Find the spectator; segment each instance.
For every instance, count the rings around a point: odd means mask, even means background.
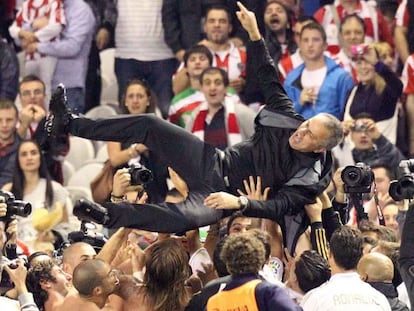
[[[204,25],[204,30],[206,34],[206,38],[199,43],[208,47],[213,55],[213,66],[221,68],[227,72],[229,79],[229,86],[231,87],[238,93],[243,91],[245,85],[246,71],[246,62],[247,58],[245,50],[236,47],[230,39],[230,34],[232,30],[231,19],[230,13],[227,7],[216,5],[207,9]],[[176,85],[174,88],[176,94],[184,89],[188,84],[188,79],[185,79],[185,82],[175,79],[174,84],[178,84],[182,85],[179,89]]]
[[[394,265],[390,258],[380,253],[372,253],[364,254],[358,263],[357,270],[362,280],[366,282],[385,295],[393,311],[409,311],[408,307],[398,299],[398,294],[392,282],[394,274]]]
[[[366,28],[365,39],[365,43],[380,41],[388,42],[393,47],[393,39],[388,25],[381,12],[370,2],[358,0],[339,0],[332,4],[326,5],[320,8],[314,15],[317,21],[326,29],[327,37],[328,51],[335,55],[339,52],[338,33],[341,21],[346,15],[354,13],[358,14],[365,22]]]
[[[62,30],[66,25],[65,16],[63,6],[63,0],[26,0],[20,6],[15,20],[9,29],[10,34],[17,45],[21,45],[24,50],[28,44],[36,42],[46,43],[55,41],[60,39],[60,34]],[[50,97],[52,85],[51,85],[57,62],[56,56],[47,55],[34,51],[25,53],[24,71],[25,75],[37,75],[45,84],[45,88],[46,94]]]
[[[382,208],[382,214],[383,212],[386,227],[391,228],[395,235],[399,240],[400,234],[398,219],[399,212],[401,208],[401,204],[402,202],[399,203],[394,201],[388,201]]]
[[[329,281],[323,286],[318,287],[306,294],[302,300],[301,305],[305,311],[312,310],[319,310],[317,311],[329,310],[391,310],[390,306],[384,295],[362,281],[357,273],[357,264],[362,255],[363,243],[363,238],[360,231],[347,226],[342,226],[332,236],[330,242],[330,247],[329,262],[331,269],[332,275]]]
[[[370,165],[377,163],[387,163],[390,167],[394,169],[398,167],[400,160],[406,159],[395,145],[394,145],[383,135],[381,133],[373,119],[369,115],[361,114],[354,120],[348,120],[343,122],[344,132],[349,135],[354,147],[352,148],[350,143],[346,138],[342,145],[335,148],[333,152],[339,163],[339,166],[345,166],[360,162]]]
[[[414,53],[414,39],[413,41],[414,18],[412,18],[414,10],[414,5],[413,1],[409,0],[402,0],[399,6],[395,15],[395,21],[396,25],[395,27],[394,34],[395,46],[400,58],[401,62],[405,63],[410,54]]]
[[[402,92],[402,83],[398,77],[388,66],[383,63],[379,57],[379,53],[373,44],[366,46],[359,46],[358,51],[353,55],[353,59],[358,76],[359,83],[354,88],[349,95],[345,109],[344,121],[355,117],[362,113],[368,113],[375,122],[380,132],[392,143],[396,142],[397,123],[396,114],[396,106]]]
[[[65,0],[64,3],[67,25],[63,30],[61,38],[52,42],[34,42],[29,44],[25,49],[26,53],[38,52],[58,59],[52,82],[53,89],[60,83],[64,83],[67,88],[67,93],[69,106],[74,112],[83,113],[85,102],[85,83],[87,68],[88,57],[96,22],[91,9],[83,0]]]
[[[311,16],[300,16],[296,22],[293,27],[294,37],[295,42],[297,46],[296,50],[292,55],[287,55],[281,59],[278,65],[278,69],[281,82],[283,83],[286,78],[287,74],[293,69],[303,64],[303,59],[301,54],[299,44],[300,46],[300,36],[303,26],[314,21],[316,24],[316,20]]]
[[[182,62],[186,51],[188,49],[200,41],[202,32],[201,27],[201,21],[203,14],[203,10],[204,0],[194,0],[190,2],[175,0],[164,0],[162,7],[162,20],[164,31],[165,41],[175,55],[176,59],[180,62]]]
[[[44,82],[36,76],[32,75],[28,75],[23,78],[19,85],[19,97],[21,102],[20,121],[18,132],[19,136],[23,139],[32,139],[39,124],[45,117],[47,112],[46,105],[46,88]]]
[[[223,150],[251,137],[254,132],[254,121],[255,115],[254,111],[242,104],[237,97],[230,96],[226,96],[229,83],[226,72],[223,69],[215,67],[211,67],[204,70],[201,74],[200,79],[201,89],[206,100],[192,112],[190,119],[186,125],[186,129],[190,131],[196,136],[208,144],[219,149]]]
[[[182,127],[184,127],[192,111],[201,104],[201,102],[205,100],[204,94],[200,91],[201,86],[200,81],[200,75],[207,68],[212,66],[213,56],[208,48],[202,45],[195,45],[186,51],[183,58],[184,65],[184,69],[178,72],[177,75],[186,75],[189,79],[190,84],[189,87],[175,95],[171,103],[169,110],[169,121]]]
[[[67,135],[59,135],[53,143],[48,144],[45,141],[45,136],[44,129],[46,118],[46,92],[45,85],[39,77],[32,75],[28,75],[23,78],[19,84],[19,96],[21,104],[20,117],[20,122],[17,132],[22,139],[35,139],[41,147],[46,161],[49,173],[54,180],[62,184],[63,182],[62,164],[61,163],[62,159],[67,153],[69,149],[69,139]]]
[[[231,280],[222,291],[216,294],[209,299],[207,305],[207,310],[225,309],[225,310],[241,308],[245,306],[259,310],[271,310],[279,308],[286,310],[300,310],[299,306],[295,305],[284,290],[281,287],[264,282],[258,278],[257,274],[265,262],[265,250],[263,244],[255,236],[248,234],[234,234],[227,238],[220,255],[222,259],[226,264],[227,268],[232,276]]]
[[[346,99],[353,84],[351,76],[331,59],[323,55],[326,47],[326,37],[325,30],[318,24],[314,23],[310,23],[303,26],[300,36],[300,48],[304,63],[290,72],[286,78],[284,85],[288,96],[292,99],[296,111],[308,119],[321,112],[326,112],[335,116],[342,120]]]
[[[342,20],[339,28],[339,32],[341,48],[338,54],[334,55],[333,58],[336,61],[348,72],[353,76],[354,83],[358,83],[358,79],[356,70],[355,65],[352,61],[352,47],[359,45],[364,43],[366,27],[363,19],[354,13],[355,14],[346,15]]]
[[[110,164],[114,169],[121,168],[125,168],[132,164],[137,165],[143,165],[152,171],[153,179],[146,185],[147,191],[152,193],[150,200],[164,199],[167,188],[165,181],[167,174],[167,169],[159,167],[154,167],[153,154],[150,153],[145,145],[132,141],[120,143],[111,141],[107,143],[107,147]],[[121,111],[125,114],[131,115],[148,114],[153,114],[160,115],[157,102],[156,96],[152,91],[147,83],[143,80],[134,79],[128,82],[121,103]],[[137,185],[133,185],[129,190],[128,197],[133,198],[133,202],[137,201]]]
[[[414,158],[414,97],[414,54],[411,54],[407,59],[405,63],[404,68],[402,74],[402,79],[404,86],[403,92],[407,97],[405,106],[407,114],[407,118],[409,135],[409,156]]]
[[[15,158],[16,153],[21,140],[16,131],[16,127],[18,118],[18,112],[16,107],[11,100],[0,100],[0,171],[0,187],[2,187],[7,183],[11,182],[13,174]]]
[[[32,202],[32,214],[28,217],[19,219],[19,237],[26,243],[30,242],[35,243],[38,236],[36,232],[44,233],[51,229],[60,223],[68,220],[68,212],[66,208],[68,193],[61,185],[56,182],[52,181],[46,167],[46,164],[42,156],[40,148],[36,142],[28,140],[23,142],[19,145],[15,159],[13,178],[12,182],[4,185],[3,190],[11,191],[15,195],[17,199]]]
[[[19,73],[19,66],[16,54],[14,50],[8,43],[4,41],[0,35],[0,99],[6,99],[11,100],[13,103],[17,94],[18,89]]]
[[[163,117],[167,117],[169,104],[172,97],[171,78],[177,67],[177,62],[172,51],[167,45],[164,40],[164,31],[161,18],[162,4],[162,0],[146,0],[137,2],[133,0],[122,0],[117,2],[118,18],[115,30],[115,71],[118,82],[119,90],[118,98],[121,103],[121,96],[125,91],[127,83],[133,79],[145,79],[152,90],[156,94]]]
[[[264,38],[269,50],[271,56],[276,65],[283,58],[294,53],[297,48],[296,43],[294,40],[292,13],[289,9],[277,0],[271,0],[273,1],[268,1],[265,7],[264,13],[265,33]]]
[[[85,113],[94,107],[99,106],[102,88],[100,51],[113,45],[114,33],[114,29],[116,24],[117,14],[116,4],[114,0],[84,0],[91,8],[96,20],[96,31],[93,37],[88,60],[88,68],[86,76],[85,89],[85,104],[84,111]]]

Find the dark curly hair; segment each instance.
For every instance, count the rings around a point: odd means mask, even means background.
[[[26,285],[29,291],[33,294],[34,300],[39,309],[42,310],[44,309],[44,305],[48,298],[48,293],[41,288],[40,281],[47,281],[56,282],[57,280],[52,274],[52,268],[54,267],[54,263],[50,260],[51,261],[43,261],[39,262],[29,269],[27,274],[26,281]]]
[[[257,273],[263,266],[265,262],[265,248],[262,241],[250,234],[239,233],[228,236],[221,252],[221,258],[226,264],[227,268],[231,275],[238,275],[250,273]]]

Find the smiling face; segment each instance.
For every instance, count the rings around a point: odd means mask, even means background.
[[[41,157],[40,151],[38,147],[35,143],[28,141],[30,142],[23,142],[20,147],[18,153],[19,165],[22,171],[25,172],[34,172],[38,171],[40,167]]]
[[[209,105],[214,106],[222,105],[223,102],[226,95],[226,86],[222,75],[218,72],[211,72],[209,73],[205,73],[202,78],[201,83],[201,89]]]
[[[212,9],[207,13],[204,29],[208,40],[214,43],[218,44],[222,44],[226,43],[232,30],[232,27],[227,13],[225,10],[217,9]]]
[[[316,153],[325,151],[324,143],[328,138],[330,134],[328,130],[325,125],[324,121],[321,116],[316,116],[302,123],[294,133],[290,136],[289,140],[289,144],[292,149],[302,152],[314,152]]]
[[[55,290],[63,296],[65,297],[68,293],[70,289],[72,286],[71,282],[72,278],[71,275],[65,272],[59,267],[55,265],[53,267],[51,271],[52,276],[56,278],[56,282],[51,282],[52,285],[54,289]]]
[[[352,45],[356,45],[363,44],[364,42],[365,37],[364,28],[360,23],[356,17],[351,17],[342,24],[340,36],[341,38],[342,47],[345,51],[345,52],[349,53],[350,48]]]
[[[287,13],[285,9],[281,4],[277,3],[270,3],[266,8],[264,14],[264,21],[267,27],[273,32],[278,32],[286,30],[286,29],[288,25],[288,17]]]
[[[125,95],[125,105],[130,114],[137,114],[146,113],[147,110],[150,104],[150,97],[147,93],[147,91],[142,85],[138,84],[130,84],[126,90]]]
[[[358,58],[355,62],[355,66],[359,81],[363,84],[365,84],[369,83],[375,79],[376,74],[374,65],[371,64],[362,58]]]

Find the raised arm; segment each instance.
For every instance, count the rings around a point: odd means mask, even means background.
[[[277,71],[272,59],[261,36],[254,13],[247,10],[239,1],[238,4],[240,11],[236,12],[238,18],[242,26],[248,33],[250,41],[247,45],[247,56],[252,68],[256,69],[255,73],[258,83],[265,99],[266,108],[269,108],[270,110],[283,111],[294,114],[294,110],[292,102],[288,96],[279,80]]]

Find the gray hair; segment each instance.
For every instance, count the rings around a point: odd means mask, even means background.
[[[325,126],[329,132],[329,134],[327,138],[323,141],[322,146],[328,150],[330,150],[340,143],[343,139],[344,136],[343,131],[342,123],[334,116],[328,113],[320,113],[317,115],[323,117],[324,121],[323,121]]]

